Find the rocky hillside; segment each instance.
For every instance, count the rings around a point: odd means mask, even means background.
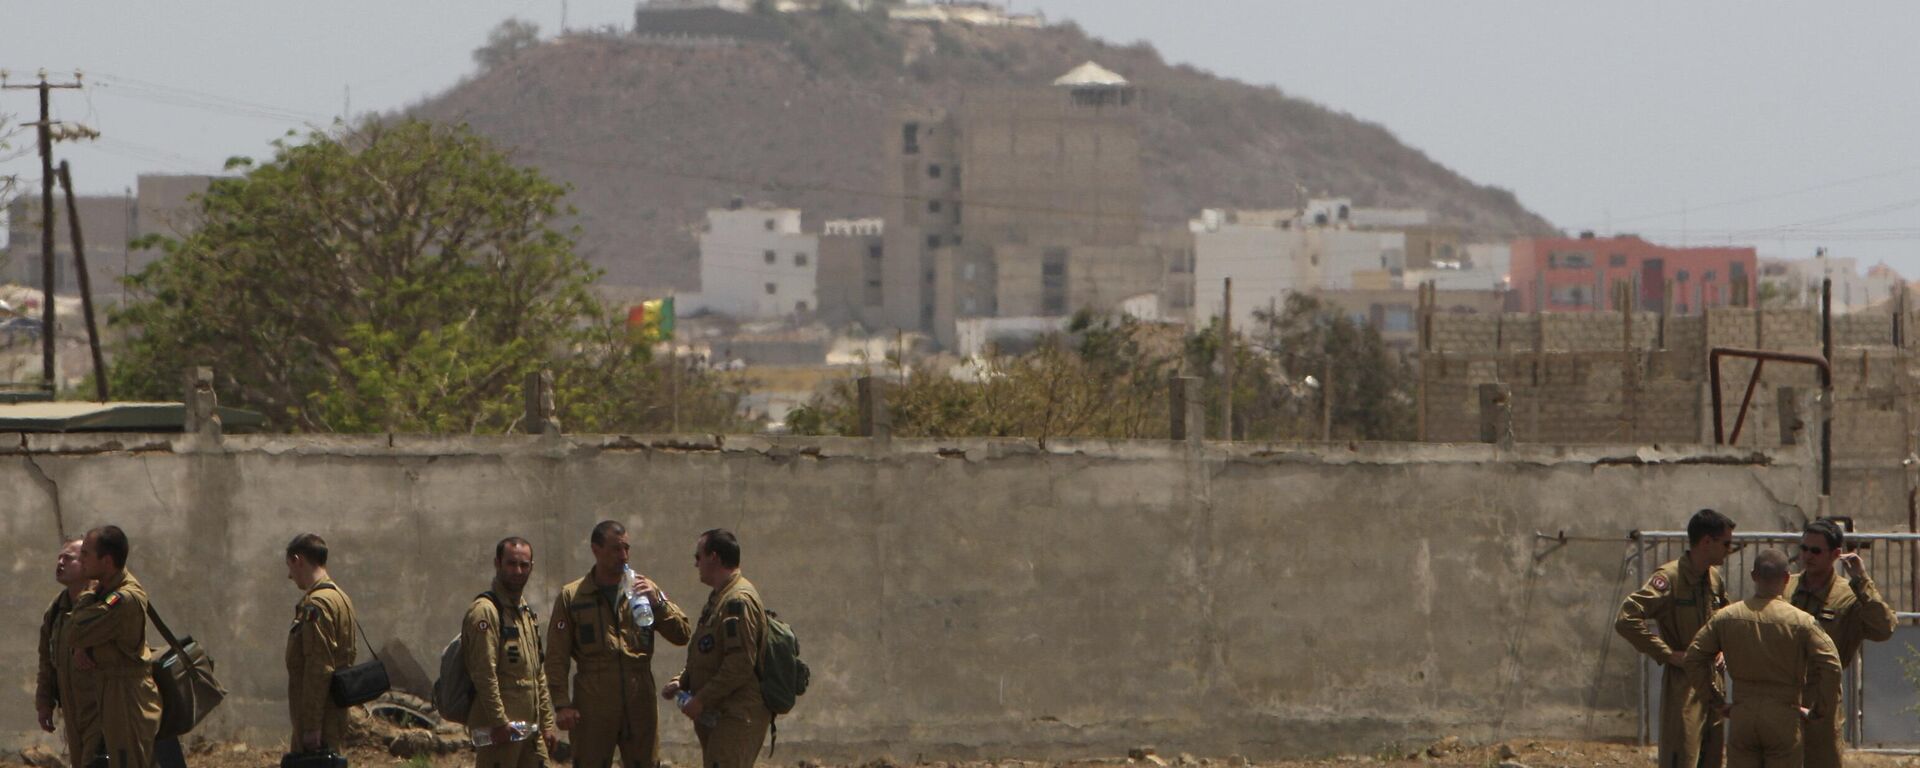
[[[1285,207],[1295,204],[1298,188],[1350,196],[1360,205],[1424,207],[1482,237],[1553,231],[1505,190],[1475,184],[1400,142],[1387,129],[1285,94],[1164,62],[1151,46],[1111,46],[1067,24],[1044,29],[1002,29],[892,24],[863,14],[843,13],[773,18],[778,41],[699,47],[658,43],[622,35],[572,36],[523,51],[508,64],[483,72],[411,110],[431,119],[464,121],[574,188],[582,252],[606,271],[609,284],[697,290],[695,236],[704,210],[736,196],[803,208],[809,221],[881,214],[883,149],[891,110],[904,105],[949,105],[971,87],[1043,84],[1089,59],[1131,78],[1144,95],[1143,146],[1151,218],[1175,227],[1201,207]]]

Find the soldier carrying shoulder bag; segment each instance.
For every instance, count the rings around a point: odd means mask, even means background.
[[[391,688],[388,672],[354,614],[353,621],[355,631],[368,649],[372,660],[333,671],[329,683],[329,698],[335,706],[345,708],[373,701]],[[329,583],[323,587],[338,589]]]
[[[174,634],[149,602],[146,608],[147,614],[168,645],[168,649],[151,663],[152,674],[162,701],[162,716],[157,738],[162,739],[174,738],[189,732],[225,699],[226,691],[214,675],[214,662],[191,636],[179,637]]]

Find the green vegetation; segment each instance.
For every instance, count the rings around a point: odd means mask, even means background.
[[[276,428],[328,432],[512,432],[520,428],[525,377],[544,368],[554,371],[558,418],[571,431],[662,430],[675,418],[666,369],[652,360],[645,341],[629,337],[622,318],[588,292],[598,274],[574,254],[571,237],[553,228],[566,190],[533,170],[515,166],[494,146],[465,129],[412,121],[279,140],[271,162],[232,161],[245,175],[217,180],[199,201],[199,227],[184,239],[155,238],[166,256],[128,280],[132,299],[111,321],[129,330],[111,371],[115,392],[126,398],[177,399],[185,367],[211,364],[223,402],[262,411]],[[677,383],[679,423],[690,428],[729,428],[736,395],[708,377],[684,372]]]
[[[894,435],[937,437],[983,436],[1046,439],[1055,437],[1164,438],[1170,434],[1169,379],[1177,374],[1200,378],[1209,421],[1216,425],[1224,402],[1220,327],[1185,335],[1132,320],[1098,321],[1084,315],[1074,319],[1067,332],[1044,337],[1034,349],[1020,354],[994,354],[969,376],[957,377],[926,367],[915,368],[887,397]],[[1332,436],[1337,439],[1411,440],[1414,419],[1411,368],[1385,347],[1378,333],[1305,296],[1297,294],[1277,314],[1258,313],[1261,321],[1252,334],[1236,333],[1234,399],[1237,436],[1254,440],[1318,439],[1322,417],[1321,382],[1332,370]],[[857,394],[851,382],[841,382],[789,416],[789,428],[799,434],[853,434],[857,423]]]

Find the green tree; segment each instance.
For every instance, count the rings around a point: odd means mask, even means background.
[[[1334,439],[1385,440],[1411,440],[1415,438],[1414,372],[1409,364],[1387,347],[1376,328],[1355,322],[1343,313],[1307,294],[1293,293],[1278,315],[1256,312],[1268,340],[1262,345],[1280,373],[1268,386],[1285,388],[1293,395],[1285,398],[1295,409],[1288,420],[1297,436],[1317,435],[1323,396],[1332,397],[1332,423]],[[1314,376],[1313,395],[1304,398],[1300,384]],[[1268,396],[1273,403],[1283,399],[1274,393]],[[1300,428],[1303,423],[1313,424],[1310,430]]]
[[[468,130],[410,121],[277,141],[274,160],[255,167],[245,159],[229,164],[247,173],[217,180],[199,200],[199,226],[183,239],[157,239],[165,256],[128,280],[132,299],[112,320],[130,330],[112,368],[116,389],[130,397],[176,398],[183,367],[212,364],[223,400],[258,409],[278,428],[318,431],[500,432],[516,429],[524,409],[520,394],[527,374],[553,368],[564,426],[578,431],[648,424],[644,404],[659,396],[645,383],[658,375],[644,345],[625,336],[619,320],[588,292],[597,273],[573,254],[570,237],[553,227],[565,190],[531,169],[516,167],[501,152]]]
[[[539,26],[533,22],[517,18],[509,18],[498,25],[489,33],[487,42],[473,52],[474,61],[484,70],[491,70],[510,62],[522,52],[539,44]]]

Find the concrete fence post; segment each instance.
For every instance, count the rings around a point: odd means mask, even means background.
[[[865,376],[857,379],[858,402],[858,435],[873,438],[886,439],[890,437],[891,425],[886,400],[886,380],[873,376]]]
[[[1481,383],[1478,388],[1480,413],[1481,442],[1498,444],[1502,447],[1512,447],[1514,442],[1512,401],[1511,388],[1506,383]]]
[[[1177,376],[1170,378],[1169,395],[1170,436],[1174,441],[1183,440],[1199,444],[1206,435],[1204,409],[1201,397],[1201,381],[1198,377]]]
[[[527,375],[524,386],[525,404],[525,420],[528,434],[560,434],[561,430],[553,395],[553,375],[551,370],[543,370]]]
[[[213,368],[206,366],[196,366],[186,372],[183,398],[185,410],[182,432],[216,438],[222,435],[222,427],[218,412],[217,395],[215,391]]]

